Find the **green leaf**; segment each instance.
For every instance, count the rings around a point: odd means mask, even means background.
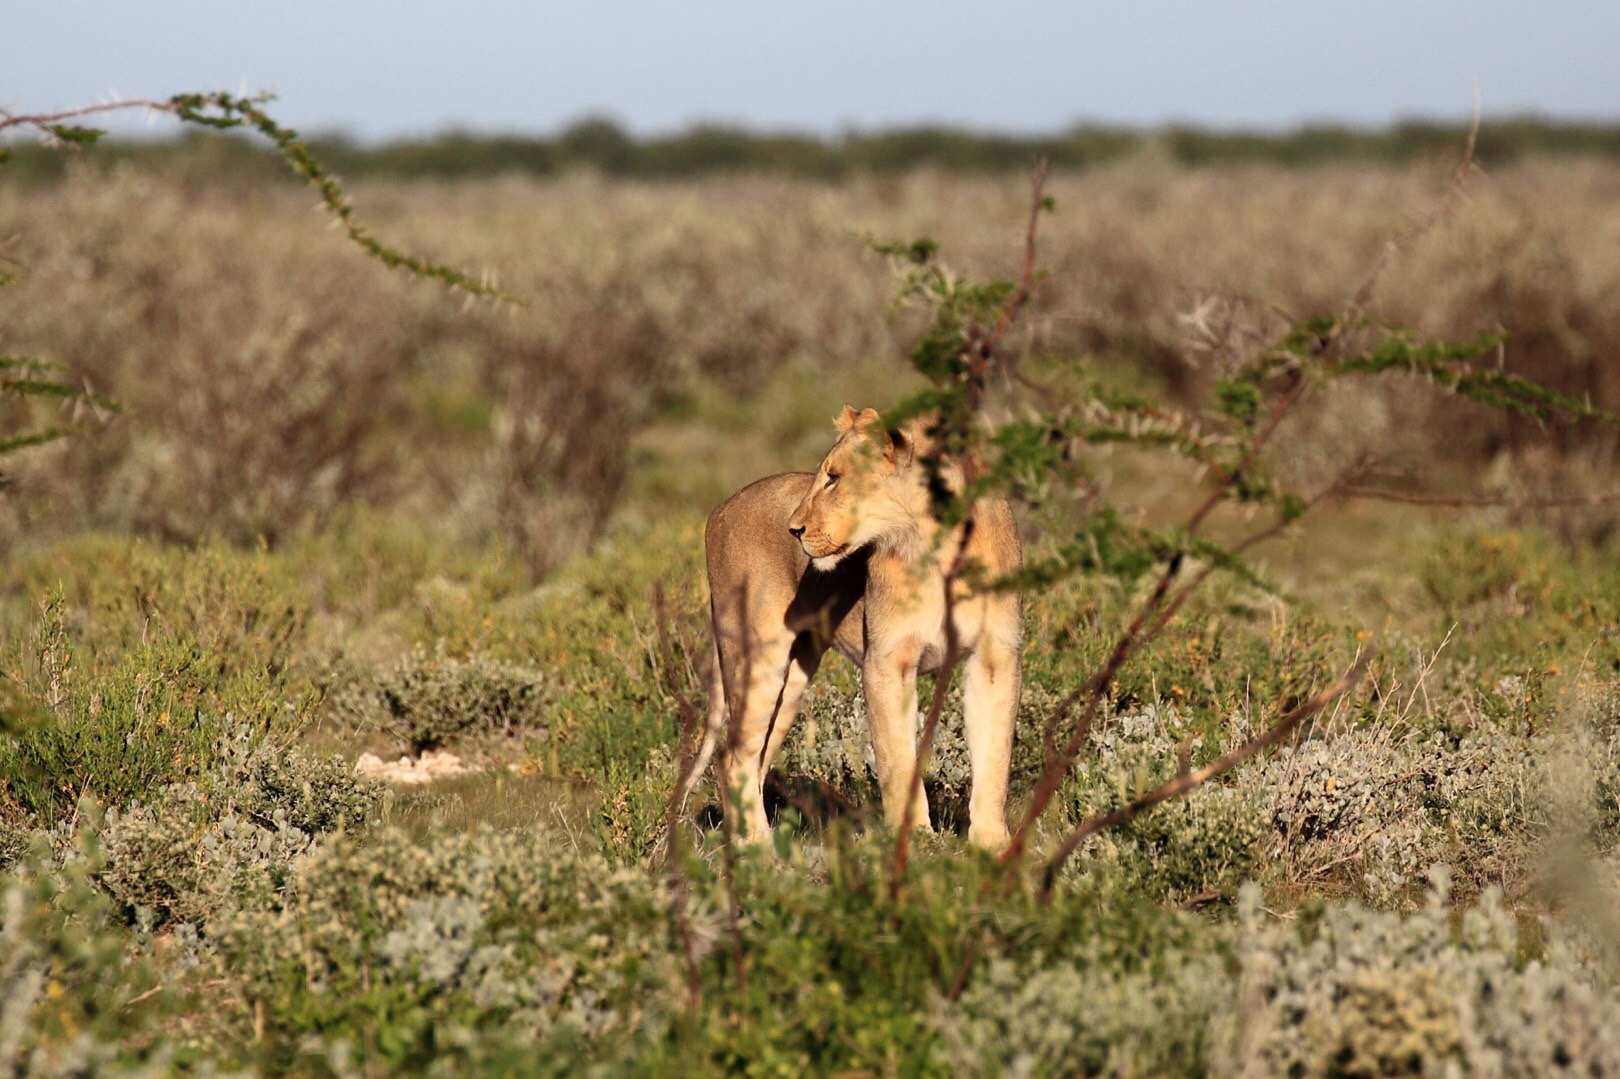
[[[68,143],[87,146],[93,144],[107,133],[104,129],[73,125],[57,124],[59,125],[46,125],[46,129],[55,138]]]
[[[27,447],[39,445],[58,440],[66,436],[68,432],[62,429],[47,429],[42,431],[4,439],[0,439],[0,455],[8,454]]]
[[[1221,411],[1241,423],[1247,424],[1252,422],[1258,413],[1261,400],[1260,388],[1247,379],[1236,378],[1234,379],[1223,379],[1217,383],[1216,389],[1218,404]]]
[[[83,391],[70,384],[32,378],[13,378],[0,380],[0,396],[48,396],[68,398],[81,396]]]

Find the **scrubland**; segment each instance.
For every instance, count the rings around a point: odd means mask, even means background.
[[[701,699],[707,647],[700,527],[710,505],[758,474],[814,466],[840,404],[892,404],[916,384],[902,358],[917,327],[864,238],[934,237],[968,271],[1005,275],[1021,254],[1024,180],[923,172],[829,183],[774,178],[367,181],[353,192],[376,229],[408,249],[490,272],[527,306],[470,304],[376,268],[323,228],[300,190],[228,174],[85,164],[52,185],[0,187],[0,250],[18,281],[0,293],[0,351],[55,359],[122,410],[82,409],[71,438],[7,458],[0,502],[0,650],[8,724],[0,757],[0,1067],[28,1072],[990,1074],[1609,1074],[1620,1070],[1620,561],[1612,507],[1455,509],[1357,503],[1330,506],[1257,552],[1270,588],[1218,577],[1126,669],[1036,843],[1248,738],[1374,648],[1367,681],[1285,745],[1083,847],[1044,904],[1031,881],[1009,886],[964,842],[967,760],[952,707],[926,784],[940,833],[922,844],[895,900],[855,669],[829,661],[770,782],[776,849],[729,852],[712,784],[686,809],[680,873],[665,872],[664,815],[675,772],[680,699]],[[1503,366],[1620,409],[1620,166],[1576,159],[1522,162],[1475,179],[1452,215],[1418,235],[1445,166],[1185,169],[1149,155],[1051,179],[1040,292],[1013,343],[1035,366],[1068,363],[1135,391],[1192,401],[1211,377],[1199,357],[1234,306],[1306,316],[1337,308],[1402,234],[1370,302],[1380,319],[1451,338],[1506,328]],[[1565,496],[1613,491],[1614,435],[1594,426],[1534,426],[1380,380],[1292,420],[1325,456],[1369,445],[1461,492]],[[1026,683],[1014,756],[1013,802],[1029,797],[1052,704],[1098,667],[1134,597],[1109,580],[1081,575],[1026,597]],[[1148,519],[1187,499],[1199,479],[1099,446],[1095,463]],[[354,775],[355,758],[443,748],[478,770],[422,787],[389,787]],[[1032,515],[1025,541],[1038,552],[1062,522]]]

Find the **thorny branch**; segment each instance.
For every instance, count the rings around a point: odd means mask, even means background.
[[[908,786],[894,858],[890,884],[890,901],[898,899],[908,862],[911,833],[915,823],[915,808],[920,796],[924,775],[930,759],[947,692],[962,659],[959,632],[955,622],[955,585],[963,571],[968,547],[974,528],[974,519],[970,514],[963,524],[957,551],[942,583],[946,651],[940,668],[935,675],[932,697],[918,741],[914,765]]]
[[[702,983],[698,957],[687,908],[689,886],[681,862],[679,815],[685,789],[697,762],[704,725],[699,711],[676,677],[669,611],[662,585],[657,585],[653,597],[659,649],[658,665],[666,691],[676,704],[681,727],[680,778],[671,793],[665,816],[665,871],[669,881],[672,917],[685,962],[689,1005],[695,1010],[702,1005]]]
[[[1088,837],[1101,831],[1123,825],[1159,803],[1184,795],[1262,751],[1284,740],[1304,721],[1353,688],[1364,674],[1374,651],[1369,649],[1358,657],[1350,669],[1337,681],[1285,715],[1267,731],[1222,755],[1199,769],[1189,770],[1184,759],[1176,776],[1117,810],[1087,818],[1064,839],[1044,868],[1040,896],[1042,902],[1050,902],[1057,875],[1063,864]]]
[[[47,113],[23,114],[0,112],[0,131],[16,127],[32,128],[57,145],[86,145],[94,142],[104,133],[97,129],[68,125],[65,121],[137,108],[173,116],[183,123],[218,129],[249,127],[270,141],[291,170],[318,191],[323,206],[354,245],[387,267],[401,269],[415,277],[436,279],[453,291],[461,291],[471,300],[479,297],[519,304],[518,300],[500,291],[487,275],[475,278],[450,266],[404,252],[377,239],[366,225],[355,218],[351,201],[341,184],[313,155],[295,131],[280,124],[263,108],[272,95],[241,97],[222,92],[177,94],[165,99],[121,99]]]
[[[173,102],[148,99],[118,99],[49,113],[33,114],[15,114],[0,109],[0,131],[19,126],[33,128],[53,142],[70,142],[74,140],[55,129],[67,121],[123,110],[141,109],[172,114],[177,111]]]

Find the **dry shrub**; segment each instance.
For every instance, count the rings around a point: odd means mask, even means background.
[[[60,184],[0,202],[0,228],[23,275],[0,309],[6,352],[41,354],[124,402],[126,414],[95,435],[30,455],[4,508],[6,528],[93,524],[184,538],[212,532],[274,539],[353,503],[405,506],[473,533],[503,532],[523,540],[541,570],[599,532],[624,492],[635,450],[655,423],[699,421],[760,431],[763,450],[715,461],[716,488],[792,460],[846,395],[901,393],[889,363],[899,340],[884,265],[865,254],[859,236],[938,238],[965,272],[1002,271],[1012,256],[1006,224],[1023,216],[1024,180],[923,172],[835,185],[755,176],[655,184],[575,174],[552,180],[369,182],[355,191],[377,227],[408,249],[500,273],[503,288],[529,301],[524,309],[461,308],[440,292],[379,271],[315,225],[301,191],[264,180],[75,167]],[[1253,165],[1189,170],[1146,156],[1049,181],[1060,211],[1042,226],[1042,263],[1048,270],[1022,343],[1036,354],[1080,355],[1191,391],[1210,375],[1188,312],[1264,322],[1272,304],[1296,316],[1338,309],[1380,251],[1446,183],[1442,167],[1337,166],[1289,171]],[[1620,406],[1620,341],[1606,313],[1620,280],[1620,259],[1592,222],[1604,219],[1620,176],[1612,163],[1532,160],[1474,181],[1467,204],[1392,265],[1373,296],[1369,315],[1441,339],[1508,327],[1504,365],[1610,407]],[[1449,401],[1433,404],[1386,379],[1331,412],[1301,412],[1317,443],[1338,452],[1431,445],[1438,430],[1449,452],[1469,464],[1503,449],[1591,444],[1589,435],[1517,426]]]

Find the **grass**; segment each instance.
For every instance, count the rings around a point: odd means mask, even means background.
[[[1415,840],[1414,861],[1389,893],[1360,879],[1377,860],[1328,836],[1276,860],[1264,801],[1279,779],[1257,769],[1085,850],[1052,915],[1017,899],[978,900],[986,869],[956,836],[921,845],[908,899],[897,908],[882,902],[885,845],[866,812],[784,822],[786,863],[744,867],[746,993],[727,944],[717,834],[697,823],[691,875],[705,1005],[686,1012],[683,968],[654,867],[673,758],[674,714],[653,664],[652,587],[669,589],[682,646],[699,655],[702,610],[695,519],[651,532],[629,523],[536,586],[509,552],[434,542],[413,522],[371,516],[363,524],[253,552],[216,544],[188,550],[105,536],[69,540],[9,569],[4,616],[13,645],[38,637],[44,595],[73,656],[72,692],[103,706],[71,705],[16,744],[36,748],[7,760],[12,807],[67,819],[82,792],[112,806],[143,804],[167,783],[194,781],[210,767],[210,738],[265,716],[250,710],[268,652],[284,658],[278,686],[306,688],[309,701],[272,726],[319,752],[355,753],[378,734],[341,724],[324,681],[334,659],[380,666],[425,647],[479,662],[523,660],[550,679],[544,710],[527,731],[467,730],[450,747],[489,771],[389,796],[375,821],[274,871],[269,893],[248,885],[197,926],[208,977],[156,962],[197,1057],[302,1073],[327,1067],[298,1047],[311,1035],[375,1067],[496,1069],[529,1044],[542,1071],[611,1060],[651,1071],[694,1060],[699,1070],[931,1070],[947,1059],[968,1060],[995,1043],[942,1035],[942,1000],[965,963],[993,985],[1001,964],[1090,972],[1087,992],[1125,994],[1133,1007],[1204,1009],[1197,983],[1150,1003],[1134,966],[1212,961],[1234,930],[1232,906],[1244,879],[1259,879],[1269,909],[1308,911],[1328,896],[1399,908],[1421,899],[1426,857],[1452,862],[1458,903],[1494,884],[1540,934],[1547,909],[1531,838],[1447,794],[1452,821]],[[1374,624],[1384,635],[1372,695],[1345,716],[1349,732],[1414,731],[1468,739],[1477,728],[1531,756],[1570,728],[1570,700],[1615,678],[1620,594],[1611,556],[1572,553],[1550,536],[1467,520],[1371,533],[1353,548],[1316,547],[1300,572],[1292,540],[1276,545],[1272,569],[1295,599],[1291,605],[1225,585],[1188,612],[1121,679],[1118,738],[1098,742],[1059,810],[1064,819],[1096,810],[1162,776],[1182,741],[1200,758],[1332,676]],[[458,859],[533,858],[555,864],[542,903],[559,903],[591,875],[623,873],[652,891],[608,918],[640,932],[634,959],[576,940],[579,982],[540,1013],[480,1001],[469,974],[388,973],[388,994],[330,1014],[320,984],[284,980],[305,963],[251,942],[318,914],[284,906],[285,888],[321,888],[313,857],[374,881],[345,900],[311,891],[308,903],[349,903],[392,878],[363,859],[400,857],[401,843],[451,860],[400,896],[397,917],[422,928],[424,964],[467,934],[506,950],[502,910],[545,935],[568,925],[474,890],[469,908],[428,898],[464,894]],[[1123,598],[1082,579],[1031,599],[1023,761],[1038,748],[1034,715],[1098,657]],[[861,743],[853,670],[832,660],[784,763],[786,782],[830,784],[848,804],[870,803],[871,785],[843,745]],[[108,707],[143,671],[165,675],[167,696],[216,719],[186,732],[195,759],[149,732],[155,699]],[[1121,1028],[1096,1053],[1127,1052],[1131,1068],[1208,1066],[1214,1050],[1204,1035],[1161,1058]],[[1405,751],[1327,766],[1347,787],[1378,781],[1378,767],[1433,767]],[[171,642],[208,642],[214,662],[191,683],[164,665]],[[498,982],[532,992],[539,960],[503,950]],[[396,946],[382,929],[330,953],[342,965]],[[107,1034],[111,1053],[143,1055],[134,1021]],[[59,777],[49,794],[18,782],[22,758]],[[611,1047],[570,1040],[593,1025],[632,1032]],[[101,914],[111,938],[141,952],[138,905],[131,930]],[[232,986],[222,1013],[198,1011],[205,984]],[[949,720],[936,801],[955,784]],[[1354,509],[1315,522],[1323,534],[1358,527]],[[1496,798],[1522,779],[1469,772]],[[1075,949],[1102,948],[1077,969],[1049,962]],[[559,1010],[562,999],[595,1000],[588,1019]],[[504,834],[528,852],[478,853]],[[465,994],[467,1011],[441,1011],[440,993]],[[988,1023],[995,1007],[972,992],[973,1018]],[[371,551],[404,549],[410,560],[368,562]],[[373,573],[326,574],[329,565],[374,565]],[[9,674],[35,688],[41,672],[22,665]],[[139,849],[109,829],[117,859]],[[295,611],[289,623],[244,612]],[[502,1015],[517,1037],[484,1025]],[[1196,898],[1202,914],[1175,913]]]

